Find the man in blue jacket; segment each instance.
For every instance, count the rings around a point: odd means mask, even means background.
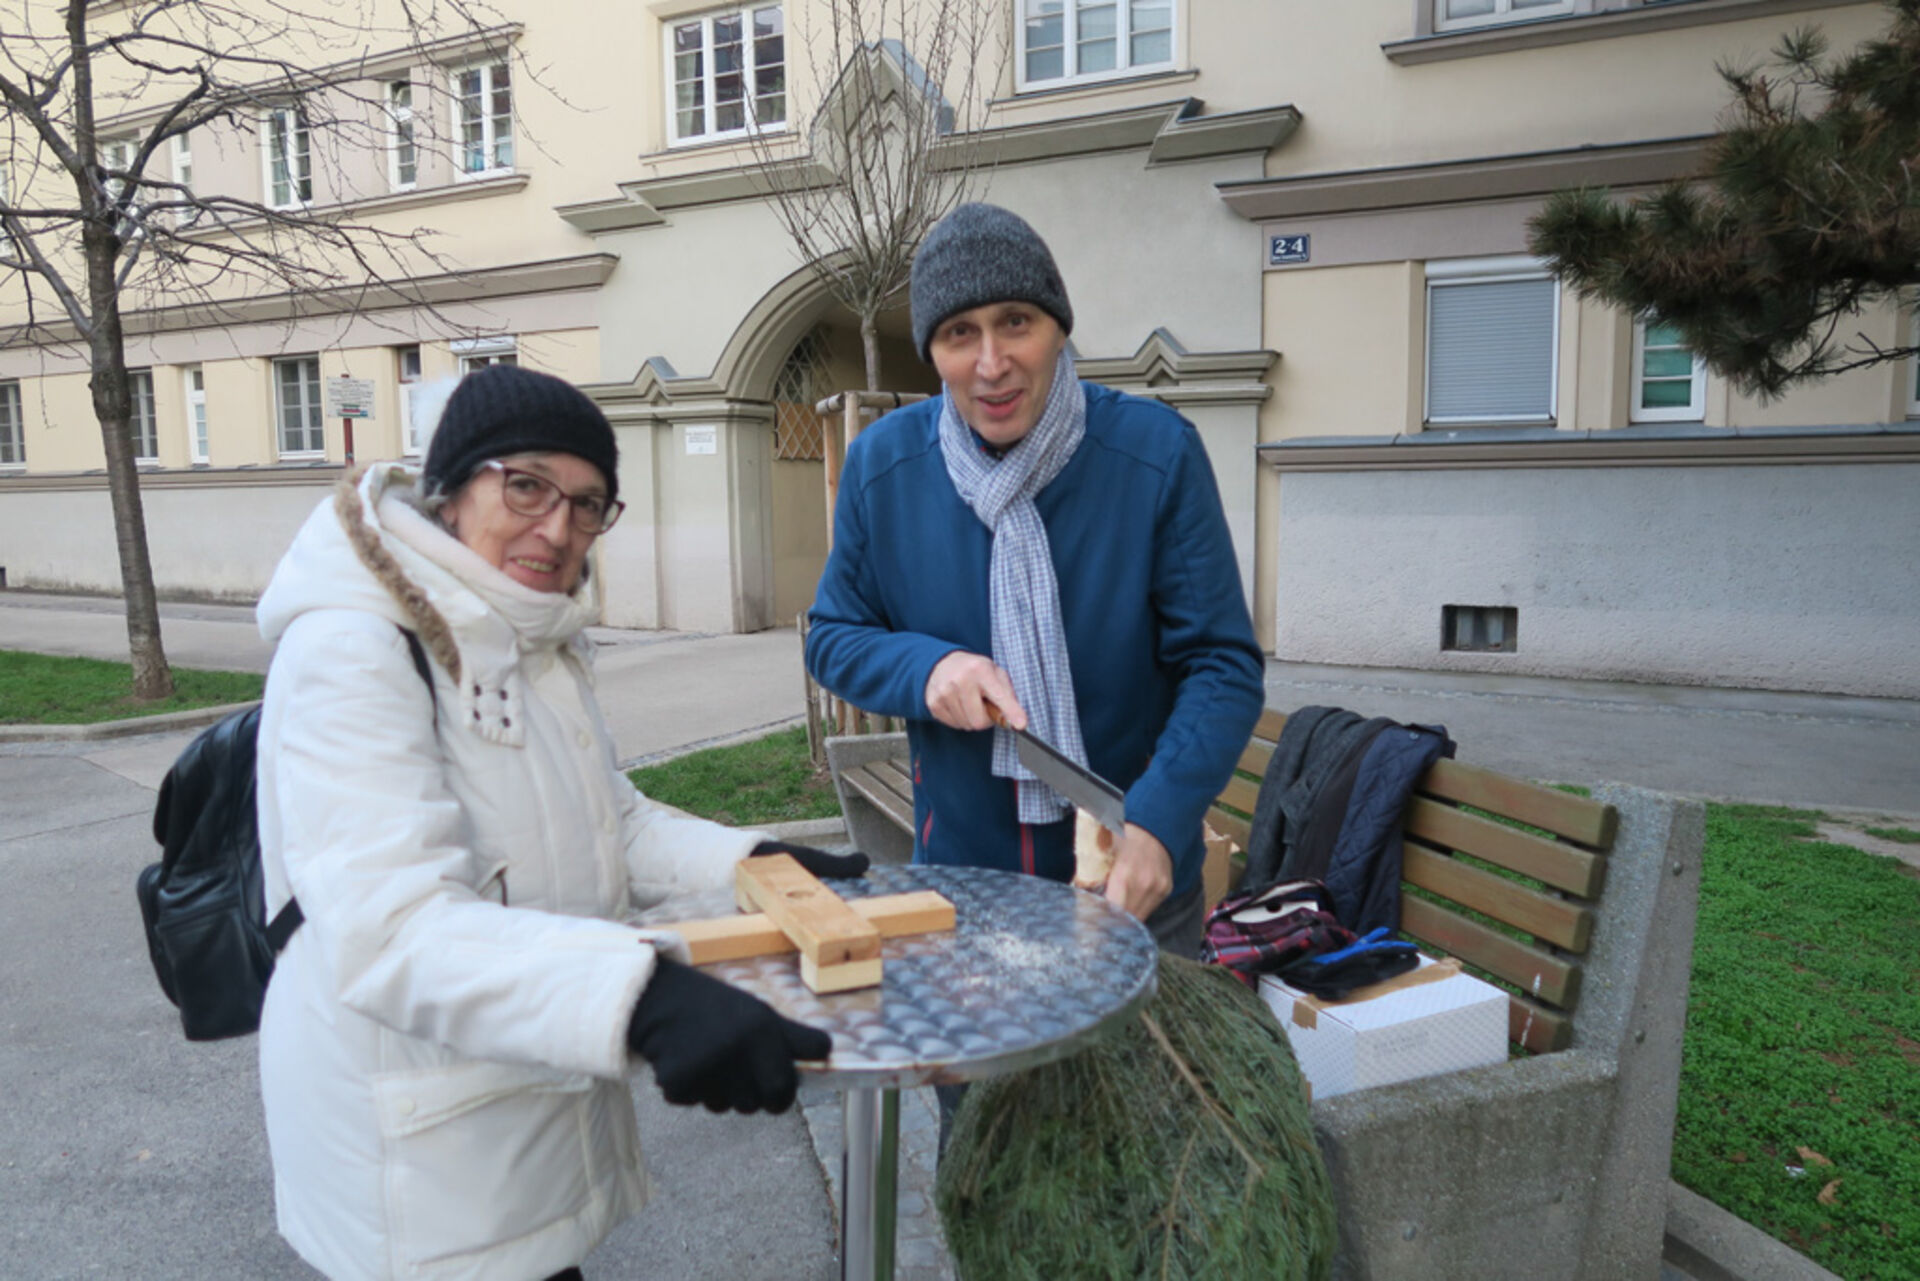
[[[1204,918],[1202,815],[1230,774],[1263,706],[1263,669],[1214,477],[1195,428],[1166,406],[1079,381],[1066,345],[1074,314],[1049,248],[1023,219],[994,205],[963,204],[929,232],[912,265],[912,339],[942,377],[944,395],[889,414],[854,441],[842,471],[831,552],[812,609],[805,661],[816,681],[859,708],[907,719],[914,782],[916,862],[1005,868],[1065,881],[1073,875],[1073,820],[1066,802],[1019,765],[1009,733],[991,727],[988,705],[1123,788],[1127,822],[1104,893],[1114,904],[1145,922],[1165,949],[1195,955]]]

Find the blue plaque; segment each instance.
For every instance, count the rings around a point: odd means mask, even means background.
[[[1269,236],[1268,266],[1307,263],[1310,259],[1310,234],[1274,234]]]

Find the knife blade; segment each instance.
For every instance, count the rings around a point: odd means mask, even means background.
[[[989,714],[996,724],[1014,734],[1017,758],[1034,775],[1077,807],[1087,812],[1117,837],[1124,835],[1125,817],[1124,793],[1110,782],[1028,731],[1012,728],[996,706],[988,704]]]

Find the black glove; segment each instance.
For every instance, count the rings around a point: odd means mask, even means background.
[[[763,841],[752,850],[749,857],[782,854],[791,855],[804,870],[816,877],[824,879],[855,878],[864,875],[870,864],[869,856],[858,852],[845,855],[834,855],[813,847],[778,841]]]
[[[824,1060],[831,1054],[832,1042],[828,1032],[783,1018],[761,1000],[688,966],[660,956],[653,975],[634,1010],[627,1033],[628,1047],[651,1063],[666,1101],[684,1106],[699,1102],[712,1112],[784,1112],[793,1104],[798,1086],[795,1060]]]

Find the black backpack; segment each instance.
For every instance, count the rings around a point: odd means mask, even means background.
[[[151,959],[163,993],[178,1007],[186,1038],[202,1042],[256,1032],[266,989],[278,954],[304,919],[297,901],[291,900],[267,922],[256,804],[255,768],[260,707],[256,705],[227,716],[198,735],[178,757],[162,782],[153,817],[153,833],[162,848],[162,860],[140,871],[136,887]],[[426,655],[416,634],[403,628],[416,669],[438,703]]]

